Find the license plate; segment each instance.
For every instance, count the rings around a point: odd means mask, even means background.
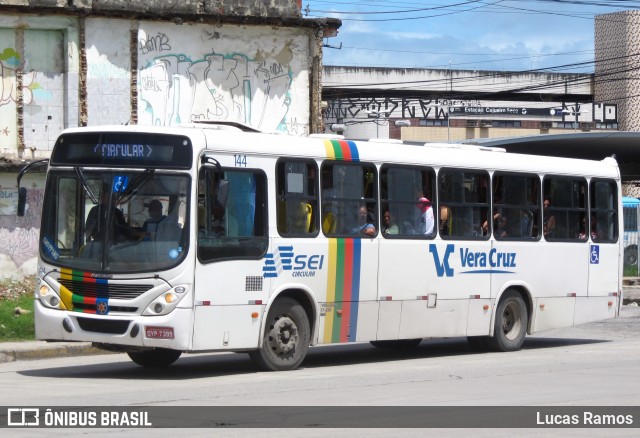
[[[172,327],[154,327],[150,326],[145,328],[146,338],[169,339],[174,339],[174,331]]]

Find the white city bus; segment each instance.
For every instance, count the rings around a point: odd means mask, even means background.
[[[35,308],[36,338],[51,341],[89,341],[105,349],[127,352],[133,361],[144,366],[167,366],[185,352],[246,351],[262,370],[290,370],[299,366],[312,345],[365,342],[381,347],[414,347],[424,338],[465,336],[475,348],[508,351],[520,350],[526,334],[618,316],[620,306],[622,265],[619,167],[613,158],[595,161],[512,154],[496,149],[451,144],[416,145],[256,133],[228,125],[195,125],[178,128],[123,126],[70,129],[61,134],[50,156],[42,214]],[[19,211],[24,211],[25,189],[21,187]]]

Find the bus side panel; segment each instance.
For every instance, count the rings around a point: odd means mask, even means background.
[[[573,326],[576,298],[574,297],[543,297],[534,299],[534,314],[531,333],[539,332],[556,328]]]
[[[375,274],[378,270],[378,239],[362,238],[331,238],[326,240],[326,256],[322,276],[325,286],[319,285],[314,290],[324,314],[321,318],[318,343],[325,344],[375,340],[378,321],[377,278]]]
[[[429,337],[449,337],[465,335],[467,326],[468,300],[442,300],[438,301],[436,307],[427,307],[428,300],[404,301],[402,304],[402,316],[400,324],[400,339],[405,339]]]
[[[253,312],[262,315],[263,305],[239,305],[237,306],[196,306],[195,311],[194,333],[193,350],[240,349],[257,348],[261,324],[261,317],[252,317]]]
[[[268,303],[270,280],[262,276],[263,260],[233,260],[204,264],[196,263],[196,269],[194,293],[195,311],[193,335],[193,350],[204,350],[244,348],[254,348],[258,345],[260,317],[252,318],[252,312],[258,312],[261,316],[263,307],[255,302]]]
[[[469,299],[469,305],[466,335],[469,336],[487,336],[490,332],[490,326],[492,315],[492,299]]]
[[[617,317],[618,301],[622,298],[619,296],[607,296],[595,297],[592,296],[588,297],[578,297],[576,300],[576,306],[574,322],[576,325],[589,322],[613,318]]]
[[[395,340],[399,339],[402,305],[402,301],[381,301],[379,311],[379,321],[376,339],[379,340]]]
[[[590,251],[588,259],[589,267],[589,279],[588,296],[607,296],[611,294],[616,293],[620,290],[619,279],[619,244],[604,244],[590,243]]]
[[[467,332],[467,324],[470,298],[476,299],[490,299],[489,248],[489,241],[472,241],[410,240],[382,239],[380,245],[380,265],[387,267],[379,271],[379,278],[381,306],[380,328],[378,334],[378,339],[393,339],[393,330],[399,330],[397,335],[400,339],[451,336],[465,336]],[[402,300],[402,307],[390,307],[384,299]]]

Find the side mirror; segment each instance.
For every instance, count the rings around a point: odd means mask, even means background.
[[[24,187],[20,187],[18,190],[18,199],[17,216],[22,217],[24,216],[26,207],[27,191],[28,190]]]
[[[50,159],[41,159],[36,161],[31,162],[23,167],[20,171],[17,176],[18,198],[17,216],[21,217],[25,214],[27,194],[27,189],[20,185],[22,177],[31,169],[37,166],[48,165]]]

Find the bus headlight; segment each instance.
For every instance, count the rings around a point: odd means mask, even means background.
[[[61,302],[60,298],[56,292],[47,285],[43,283],[39,287],[36,292],[35,297],[37,299],[46,307],[54,309],[63,309],[65,306],[61,306]]]
[[[177,305],[186,294],[187,286],[180,285],[182,286],[177,286],[162,294],[151,302],[142,314],[148,316],[153,315],[153,316],[169,314]]]

